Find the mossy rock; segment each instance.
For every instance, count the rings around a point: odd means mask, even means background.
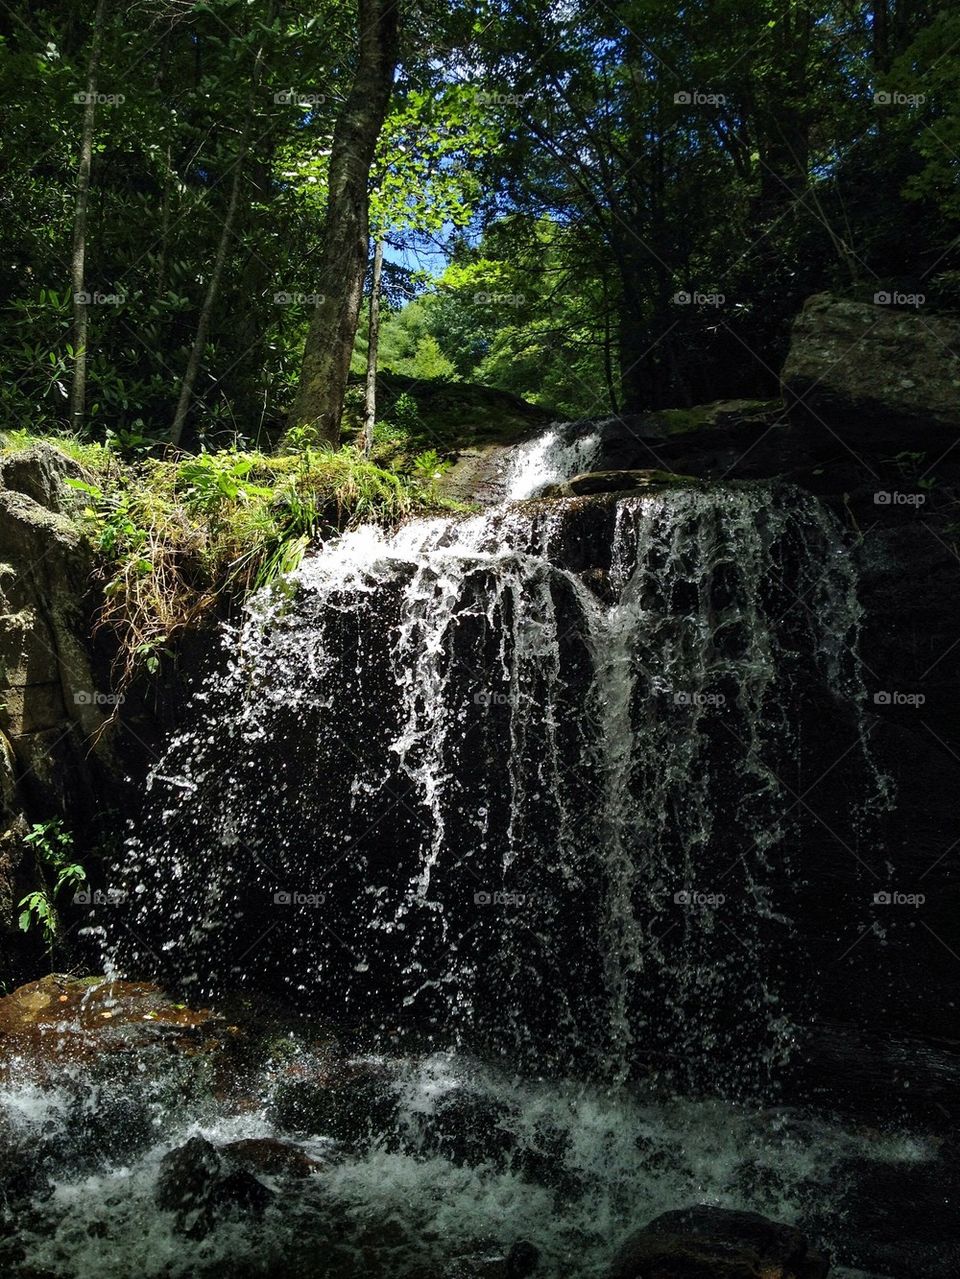
[[[636,470],[613,470],[582,473],[560,484],[552,485],[543,493],[543,497],[576,497],[600,494],[633,491],[639,489],[654,489],[686,487],[699,482],[696,478],[656,469],[640,469]]]
[[[382,463],[433,448],[440,454],[456,453],[464,449],[521,442],[558,416],[549,410],[532,404],[511,393],[477,384],[444,380],[425,380],[384,371],[377,378],[377,418],[384,425],[375,438],[374,459]],[[343,420],[344,432],[358,433],[362,423],[364,395],[362,382],[354,380],[348,391]],[[407,396],[416,408],[401,422],[395,421],[401,396]]]
[[[673,437],[697,431],[725,429],[732,427],[766,424],[770,415],[782,411],[781,401],[728,400],[690,407],[669,409],[649,415],[661,423],[667,436]]]

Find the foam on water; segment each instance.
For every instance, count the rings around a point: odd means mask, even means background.
[[[270,1119],[271,1082],[264,1080],[261,1107],[237,1112],[222,1104],[205,1107],[192,1118],[169,1108],[163,1138],[133,1157],[59,1179],[51,1195],[22,1215],[22,1240],[34,1268],[73,1279],[157,1279],[224,1274],[223,1266],[289,1264],[288,1275],[310,1275],[310,1260],[333,1239],[342,1250],[342,1274],[388,1273],[400,1279],[473,1273],[468,1264],[502,1255],[518,1239],[533,1242],[540,1252],[542,1279],[602,1276],[625,1233],[662,1212],[692,1202],[756,1209],[782,1221],[811,1223],[832,1194],[835,1167],[850,1157],[908,1165],[930,1157],[930,1145],[907,1134],[855,1134],[787,1109],[750,1110],[725,1103],[649,1097],[634,1092],[519,1080],[453,1054],[387,1063],[400,1112],[395,1131],[378,1134],[361,1153],[340,1152],[324,1134],[287,1134]],[[243,1138],[284,1136],[327,1165],[307,1179],[263,1178],[277,1196],[259,1223],[226,1218],[204,1239],[189,1239],[175,1229],[174,1214],[157,1211],[154,1197],[161,1157],[195,1135],[221,1145]],[[453,1096],[465,1097],[489,1119],[491,1157],[471,1162],[438,1154],[428,1135],[441,1104]],[[6,1114],[14,1094],[0,1097],[0,1115]]]

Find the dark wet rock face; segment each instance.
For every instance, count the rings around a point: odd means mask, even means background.
[[[37,1197],[52,1193],[49,1179],[36,1149],[28,1146],[5,1126],[0,1131],[0,1222],[5,1212],[16,1210]]]
[[[836,1169],[834,1196],[820,1228],[830,1230],[838,1241],[837,1260],[867,1271],[892,1276],[919,1274],[925,1279],[953,1279],[960,1271],[960,1163],[949,1149],[936,1160],[919,1163],[895,1164],[879,1163],[861,1158],[850,1158]]]
[[[609,1279],[825,1279],[829,1271],[829,1259],[813,1251],[799,1230],[769,1220],[755,1213],[700,1206],[663,1214],[626,1240],[613,1262]]]

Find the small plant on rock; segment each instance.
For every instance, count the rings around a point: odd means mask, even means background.
[[[24,933],[38,927],[48,949],[52,949],[60,933],[60,920],[56,905],[57,896],[66,888],[77,889],[87,881],[87,875],[83,866],[73,860],[73,840],[59,819],[35,824],[24,841],[33,848],[39,887],[19,901],[19,926]]]

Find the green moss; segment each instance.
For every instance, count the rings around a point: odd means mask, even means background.
[[[420,379],[385,372],[377,377],[378,425],[375,434],[374,460],[403,470],[410,468],[414,457],[431,448],[443,455],[453,455],[464,449],[495,443],[508,443],[523,439],[556,418],[556,414],[507,392],[488,387],[442,379]],[[363,416],[364,386],[355,382],[348,391],[343,422],[345,433],[359,433]]]
[[[107,471],[116,463],[116,454],[103,444],[87,441],[70,434],[51,436],[39,436],[24,429],[4,431],[0,436],[0,454],[7,455],[25,450],[39,443],[49,444],[57,448],[66,456],[79,463],[89,470]]]
[[[749,423],[760,419],[783,408],[780,401],[723,401],[715,403],[684,408],[663,410],[654,415],[659,420],[670,435],[679,435],[720,425],[729,425],[736,422]]]

